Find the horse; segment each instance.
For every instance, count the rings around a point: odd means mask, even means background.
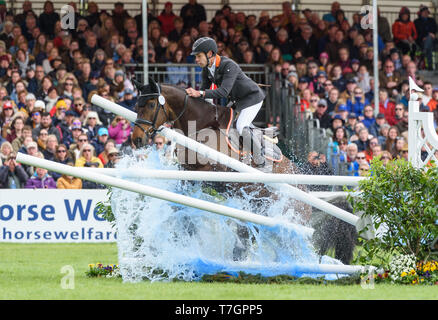
[[[233,109],[208,102],[201,98],[194,98],[187,95],[184,89],[171,85],[159,84],[149,77],[149,84],[144,85],[134,80],[133,81],[139,93],[135,109],[137,119],[132,136],[133,143],[138,148],[146,145],[150,137],[159,132],[159,127],[166,124],[171,125],[175,129],[182,131],[186,136],[190,136],[190,131],[201,132],[206,129],[213,131],[217,138],[213,142],[216,146],[208,145],[230,156],[238,157],[241,161],[251,155],[233,147],[227,135],[233,119]],[[194,163],[181,163],[182,167],[186,170],[205,171],[230,171],[230,169],[219,164],[206,163],[197,158]],[[262,184],[235,184],[231,189],[227,183],[226,188],[235,192],[243,191],[247,193],[257,188],[259,197],[274,197],[278,196],[272,193]],[[298,168],[286,157],[281,157],[280,161],[272,161],[272,173],[300,173]],[[295,209],[303,212],[304,222],[310,218],[311,207],[295,200]],[[250,161],[251,166],[258,167],[255,163]],[[299,188],[305,189],[304,185]],[[209,141],[198,141],[204,143]]]

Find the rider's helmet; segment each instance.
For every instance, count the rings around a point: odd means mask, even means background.
[[[208,51],[212,51],[214,55],[217,54],[218,49],[215,40],[209,37],[202,37],[195,41],[195,42],[192,47],[192,50],[191,55],[195,55],[201,53],[207,54]]]

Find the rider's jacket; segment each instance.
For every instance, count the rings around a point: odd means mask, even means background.
[[[257,84],[244,73],[236,62],[226,57],[217,55],[214,76],[212,76],[207,66],[202,69],[202,81],[200,90],[205,90],[205,99],[216,99],[225,98],[230,99],[234,102],[237,109],[239,111],[247,107],[252,106],[262,101],[265,97],[264,93]],[[212,83],[217,84],[217,89],[213,90],[209,89]]]

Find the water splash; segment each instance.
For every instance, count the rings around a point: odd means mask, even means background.
[[[119,264],[123,280],[133,282],[144,280],[161,281],[176,279],[187,281],[199,280],[204,274],[213,274],[224,271],[232,273],[243,272],[265,276],[284,274],[299,276],[305,275],[295,265],[302,263],[319,264],[319,258],[304,230],[291,230],[280,227],[268,227],[253,224],[173,203],[114,188],[111,199],[112,208],[115,215],[118,239]],[[129,179],[129,180],[181,194],[264,215],[275,218],[301,223],[301,215],[292,209],[289,197],[282,196],[274,200],[268,197],[260,197],[257,190],[247,191],[242,190],[241,195],[224,196],[206,191],[202,183],[195,183],[173,180],[143,179]],[[163,153],[153,148],[145,150],[135,151],[133,155],[122,158],[116,168],[126,168],[180,170],[179,166],[166,158]],[[324,263],[339,263],[338,261],[324,256]]]

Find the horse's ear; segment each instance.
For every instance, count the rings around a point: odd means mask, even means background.
[[[136,80],[136,79],[133,78],[132,81],[135,86],[137,89],[137,90],[141,92],[144,85]]]
[[[152,77],[147,78],[149,79],[149,85],[152,90],[157,93],[159,93],[159,89],[158,85]]]

